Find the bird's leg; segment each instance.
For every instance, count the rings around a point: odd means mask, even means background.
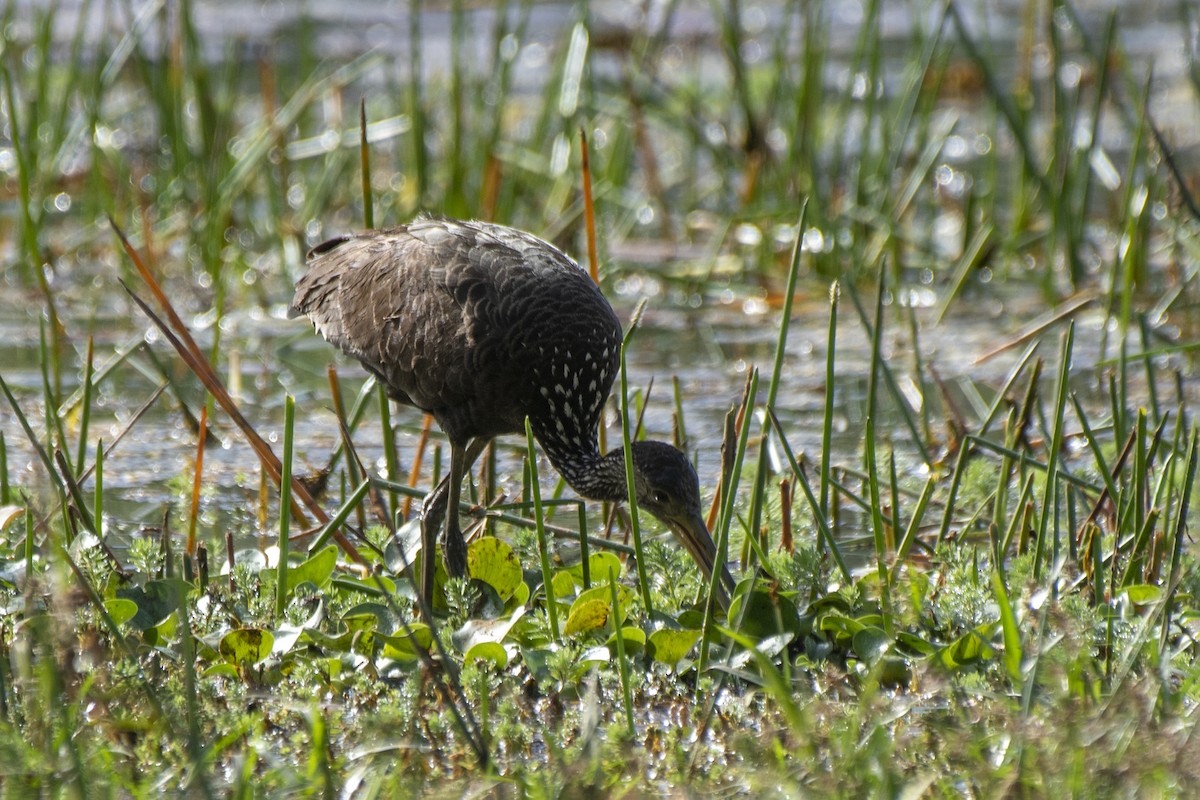
[[[436,550],[437,536],[445,516],[450,476],[446,475],[437,485],[427,497],[422,507],[421,529],[422,541],[422,566],[420,580],[420,595],[428,602],[432,602],[436,564]]]
[[[452,444],[447,502],[447,509],[443,547],[447,570],[451,577],[463,577],[467,572],[466,553],[466,544],[462,534],[459,519],[459,503],[461,495],[462,481],[467,468],[465,463],[466,454],[461,446]]]
[[[465,449],[452,443],[450,471],[426,498],[422,508],[422,566],[420,589],[423,597],[428,601],[432,599],[435,576],[437,535],[444,520],[446,524],[445,548],[447,569],[452,576],[460,576],[466,573],[466,549],[458,519],[458,512],[462,480],[490,441],[484,438],[476,438],[469,441]],[[456,471],[455,461],[461,455],[461,471]],[[447,519],[446,513],[448,508],[453,510]],[[460,570],[455,572],[456,560]]]

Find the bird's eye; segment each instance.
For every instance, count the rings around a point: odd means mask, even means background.
[[[665,504],[670,500],[669,494],[663,490],[655,490],[653,493],[653,498],[656,503]]]

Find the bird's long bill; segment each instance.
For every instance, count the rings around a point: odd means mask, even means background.
[[[694,517],[684,520],[672,520],[669,527],[691,556],[701,568],[706,578],[711,578],[717,558],[716,546],[701,515],[697,513]],[[730,602],[729,594],[736,584],[727,569],[722,563],[720,579],[717,585],[716,599],[724,611],[728,611]]]

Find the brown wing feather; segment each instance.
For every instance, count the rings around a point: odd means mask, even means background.
[[[603,297],[579,267],[557,249],[521,231],[485,223],[424,219],[407,226],[339,237],[316,247],[309,253],[309,272],[298,283],[291,311],[308,315],[323,337],[357,359],[382,380],[397,399],[432,412],[452,440],[520,432],[526,415],[547,420],[552,411],[563,408],[566,397],[544,395],[547,386],[562,391],[591,388],[590,397],[576,397],[571,404],[581,434],[590,434],[614,372],[621,327]],[[566,359],[581,358],[585,349],[594,348],[594,358],[584,363],[601,365],[601,374],[563,386]]]

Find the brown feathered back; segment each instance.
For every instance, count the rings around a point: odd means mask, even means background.
[[[488,223],[421,218],[410,225],[343,236],[318,245],[308,254],[309,272],[299,281],[290,311],[309,316],[321,336],[356,358],[382,381],[394,398],[432,413],[453,441],[521,432],[528,414],[546,450],[594,447],[595,430],[618,367],[621,328],[610,305],[584,271],[561,251],[521,231]]]

